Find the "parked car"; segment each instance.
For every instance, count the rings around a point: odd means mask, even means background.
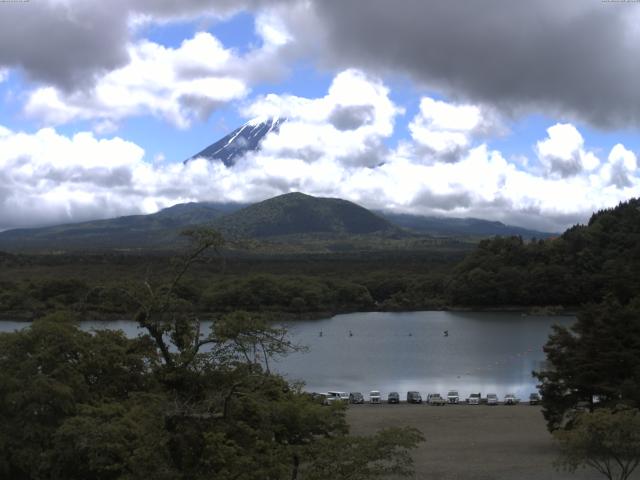
[[[407,394],[407,403],[415,403],[419,404],[422,403],[422,398],[420,393],[416,391],[409,391]]]
[[[329,391],[328,394],[329,396],[334,398],[336,402],[337,401],[348,402],[349,400],[349,394],[345,392],[333,391]]]
[[[363,404],[364,402],[364,397],[361,392],[351,392],[349,395],[349,403],[354,404]]]
[[[427,399],[427,403],[430,405],[441,406],[445,406],[446,402],[442,396],[438,393],[429,393]]]
[[[493,393],[489,393],[488,395],[487,393],[487,405],[498,405],[499,402],[497,394]]]
[[[329,393],[319,393],[317,397],[322,405],[331,405],[336,401],[336,397],[329,395]]]
[[[540,403],[541,399],[539,394],[537,393],[531,393],[529,397],[529,404],[532,405],[536,405]]]
[[[479,405],[480,403],[481,396],[480,393],[472,393],[467,399],[467,404],[472,405]]]
[[[379,391],[371,391],[369,395],[369,402],[372,404],[379,404],[381,399],[381,396]]]
[[[519,401],[514,394],[508,393],[510,394],[505,395],[504,402],[505,405],[515,405],[520,402]]]
[[[459,402],[459,395],[457,391],[455,391],[451,390],[453,391],[449,391],[447,395],[447,400],[449,404],[458,404]]]
[[[400,400],[400,398],[398,392],[390,392],[388,396],[388,403],[391,404],[399,404]]]

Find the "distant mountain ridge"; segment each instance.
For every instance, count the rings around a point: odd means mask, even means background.
[[[212,144],[185,161],[186,163],[197,158],[204,158],[210,161],[221,161],[225,166],[229,167],[233,166],[238,159],[249,152],[258,151],[263,140],[269,133],[278,131],[280,127],[286,120],[284,117],[261,117],[251,120],[224,137]]]
[[[438,236],[475,236],[479,237],[498,236],[520,236],[526,239],[536,238],[543,239],[560,235],[557,233],[543,232],[505,224],[501,222],[474,218],[455,218],[402,214],[382,211],[378,211],[379,214],[394,224],[415,232]]]
[[[134,215],[115,218],[29,229],[16,229],[0,233],[0,250],[74,250],[147,248],[166,248],[175,245],[179,238],[179,232],[188,227],[212,222],[219,217],[243,207],[243,204],[195,203],[177,204],[150,215]]]
[[[475,219],[452,219],[380,212],[373,212],[352,202],[335,198],[321,198],[299,193],[289,193],[253,204],[223,203],[193,203],[179,204],[149,215],[137,215],[41,228],[12,230],[0,233],[0,250],[12,251],[131,250],[165,250],[179,247],[184,244],[179,232],[187,228],[205,225],[217,229],[229,238],[266,240],[278,238],[284,239],[298,237],[295,241],[300,245],[313,238],[344,240],[348,237],[366,236],[375,244],[375,238],[389,240],[413,237],[452,237],[457,238],[519,235],[525,238],[547,238],[553,234],[507,226],[501,223]]]
[[[221,231],[226,237],[263,239],[294,235],[363,235],[375,233],[399,233],[400,229],[365,208],[348,201],[334,198],[319,198],[299,193],[289,193],[250,205],[238,204],[191,203],[176,205],[151,215],[138,215],[41,228],[12,230],[0,233],[0,250],[16,251],[89,250],[114,249],[169,249],[178,247],[184,242],[179,233],[186,228],[206,225]]]

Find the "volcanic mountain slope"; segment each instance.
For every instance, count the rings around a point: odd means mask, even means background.
[[[297,192],[282,195],[254,204],[218,219],[213,224],[223,232],[244,237],[259,238],[292,235],[324,234],[357,235],[380,233],[399,233],[400,229],[385,219],[354,203],[342,199],[315,197]]]
[[[238,159],[248,152],[258,151],[263,140],[269,133],[278,131],[281,125],[286,119],[278,117],[271,117],[269,118],[261,117],[249,121],[226,136],[201,151],[189,159],[184,162],[186,163],[196,158],[204,158],[210,161],[222,161],[226,167],[233,166]]]
[[[41,228],[12,230],[0,233],[0,251],[83,251],[120,249],[129,250],[163,250],[179,248],[185,244],[180,232],[189,227],[208,226],[218,230],[231,240],[255,239],[268,242],[276,241],[284,249],[288,241],[296,251],[305,251],[310,248],[321,249],[333,242],[347,242],[353,248],[411,248],[411,242],[427,242],[434,237],[478,239],[496,235],[544,238],[550,234],[506,226],[500,223],[474,219],[451,219],[413,216],[370,211],[352,202],[335,198],[321,198],[299,193],[288,193],[252,205],[231,203],[193,203],[179,204],[151,215],[137,215]]]
[[[322,235],[326,237],[380,233],[389,234],[402,232],[399,228],[364,208],[348,201],[332,198],[318,198],[299,193],[290,193],[251,205],[198,203],[180,204],[150,215],[139,215],[42,228],[13,230],[0,233],[0,250],[15,251],[26,251],[130,249],[171,249],[181,245],[180,232],[189,227],[205,225],[216,228],[230,238],[255,238],[259,239],[297,235]]]
[[[219,217],[245,206],[237,204],[188,203],[174,206],[149,215],[135,215],[109,219],[39,228],[10,230],[0,233],[0,250],[14,251],[91,250],[116,249],[167,248],[179,242],[181,231],[189,227],[212,222]]]

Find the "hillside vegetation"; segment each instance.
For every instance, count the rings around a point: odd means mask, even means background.
[[[227,239],[226,250],[267,254],[318,253],[383,250],[421,250],[444,244],[474,243],[483,238],[494,235],[521,235],[525,238],[547,238],[548,234],[478,219],[451,219],[370,211],[354,203],[335,198],[320,198],[298,193],[289,193],[250,205],[235,203],[191,203],[179,204],[149,215],[135,215],[116,218],[30,229],[17,229],[0,233],[0,251],[27,253],[50,253],[73,252],[87,253],[121,251],[142,253],[175,252],[187,246],[180,234],[183,230],[196,227],[214,228],[223,233]]]
[[[179,234],[187,227],[209,223],[233,210],[241,207],[234,204],[188,203],[174,206],[149,215],[136,215],[119,217],[114,219],[99,220],[40,228],[12,230],[0,233],[0,250],[25,252],[80,251],[123,250],[144,248],[150,250],[183,248],[186,244]]]
[[[186,246],[180,234],[184,229],[205,226],[222,232],[229,241],[226,248],[274,252],[299,251],[331,251],[336,243],[358,248],[388,248],[390,240],[408,237],[400,228],[360,206],[344,200],[331,198],[318,198],[299,193],[290,193],[251,205],[202,203],[181,204],[150,215],[139,215],[35,229],[20,229],[0,233],[0,250],[16,252],[42,252],[73,251],[90,252],[112,250],[142,251],[176,251]],[[284,242],[280,240],[275,248],[271,240],[286,237]],[[390,248],[405,248],[403,243]],[[420,241],[428,237],[421,235]]]
[[[353,252],[325,254],[232,256],[228,254],[194,266],[177,294],[189,301],[202,313],[212,313],[237,309],[299,315],[383,309],[399,310],[437,308],[446,304],[442,290],[447,273],[470,250],[467,244],[458,248],[436,247],[430,250]],[[122,288],[141,277],[161,281],[171,272],[170,258],[164,255],[111,254],[84,255],[0,255],[0,317],[11,319],[38,317],[51,310],[62,309],[78,312],[85,318],[120,318],[132,309],[130,299],[122,294]]]
[[[449,300],[454,304],[475,305],[580,305],[584,303],[599,301],[609,292],[624,303],[640,292],[640,199],[633,199],[614,208],[600,211],[592,215],[587,225],[575,225],[557,238],[526,243],[520,237],[498,238],[481,241],[475,251],[455,268],[446,289]]]
[[[214,222],[214,226],[224,233],[256,238],[308,233],[365,234],[377,232],[400,232],[399,228],[368,210],[351,202],[335,198],[318,198],[300,193],[289,193],[272,198],[247,207]]]
[[[615,208],[595,213],[587,224],[573,227],[556,239],[525,241],[519,237],[507,237],[481,241],[478,245],[424,238],[420,244],[411,237],[394,239],[394,233],[371,237],[376,233],[332,238],[323,244],[319,237],[284,236],[251,246],[249,252],[225,251],[220,258],[195,266],[177,294],[190,301],[199,312],[211,315],[236,309],[300,316],[371,310],[414,310],[464,307],[469,308],[534,307],[553,306],[573,308],[589,302],[598,302],[610,292],[623,304],[640,292],[640,200],[631,200]],[[5,318],[33,318],[53,309],[65,309],[81,313],[85,318],[120,317],[132,309],[128,298],[122,296],[122,287],[139,278],[163,279],[170,270],[170,255],[160,253],[112,253],[37,255],[0,255],[0,314]],[[275,217],[286,220],[279,202],[274,202],[269,209]],[[300,252],[287,254],[277,251],[281,244],[290,249],[299,246]],[[323,253],[308,253],[313,242],[326,249]],[[265,244],[279,253],[265,252]],[[249,206],[249,217],[257,211]],[[356,245],[353,238],[360,238],[361,243]],[[403,247],[392,248],[394,243]]]

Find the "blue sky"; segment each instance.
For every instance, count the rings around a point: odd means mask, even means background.
[[[475,216],[554,231],[587,218],[590,212],[640,194],[638,168],[640,109],[638,97],[624,79],[637,73],[638,44],[613,33],[626,29],[627,39],[639,34],[632,27],[640,9],[614,9],[571,0],[555,12],[546,2],[530,6],[498,5],[505,22],[496,27],[491,9],[461,14],[438,0],[399,5],[395,10],[382,0],[353,0],[343,3],[295,0],[238,1],[210,0],[172,5],[130,0],[122,10],[112,9],[94,0],[45,1],[40,4],[0,6],[0,229],[151,211],[185,201],[256,201],[289,191],[347,198],[367,206],[428,215]],[[265,140],[262,150],[228,168],[202,160],[183,165],[183,161],[255,116],[287,116],[288,124]],[[29,29],[51,32],[50,41],[32,48]],[[545,34],[520,22],[533,14],[548,26]],[[621,42],[606,51],[595,51],[603,40]],[[582,31],[590,23],[600,33],[589,36]],[[334,122],[336,118],[347,119],[346,129]],[[23,30],[13,27],[29,16]]]

